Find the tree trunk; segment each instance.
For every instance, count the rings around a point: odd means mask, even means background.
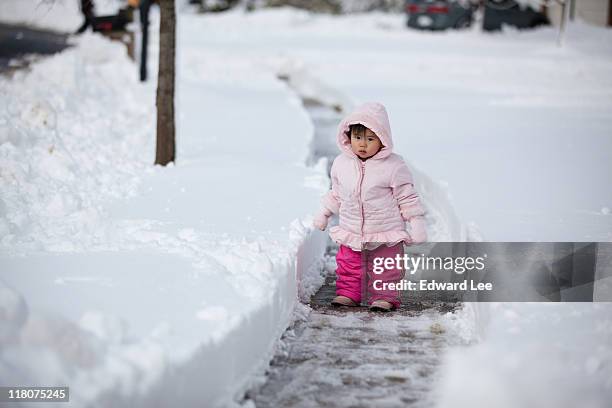
[[[161,12],[159,54],[159,67],[157,93],[156,101],[157,113],[157,143],[155,164],[165,165],[175,161],[175,144],[174,99],[175,77],[175,28],[176,24],[175,5],[175,0],[159,0],[160,12]]]

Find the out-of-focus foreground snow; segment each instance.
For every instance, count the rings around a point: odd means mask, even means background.
[[[437,407],[479,408],[484,407],[516,408],[529,406],[547,408],[567,408],[579,406],[607,408],[612,397],[612,303],[507,303],[477,304],[471,303],[462,313],[466,317],[472,314],[474,325],[468,328],[481,337],[471,347],[450,349],[441,368],[441,378],[435,388]]]
[[[205,16],[183,13],[178,15],[177,166],[153,168],[155,83],[137,84],[137,67],[127,59],[123,47],[90,33],[80,38],[74,48],[33,65],[31,72],[0,79],[0,215],[0,277],[1,281],[0,378],[3,384],[71,385],[71,403],[80,406],[96,400],[99,405],[168,405],[180,397],[181,407],[228,402],[245,387],[253,373],[265,366],[275,341],[290,321],[297,291],[305,295],[317,286],[317,268],[326,237],[305,227],[327,183],[324,164],[306,167],[312,126],[298,98],[275,76],[280,73],[303,79],[301,92],[317,95],[332,88],[334,97],[354,103],[378,99],[388,107],[397,148],[424,179],[442,180],[455,205],[429,219],[434,238],[441,240],[465,238],[460,226],[446,231],[455,209],[460,219],[473,223],[468,236],[494,240],[610,240],[612,236],[612,138],[612,32],[578,23],[570,26],[564,48],[556,48],[554,29],[484,35],[477,32],[420,33],[404,30],[404,16],[372,14],[343,17],[320,16],[284,8],[245,14],[241,11]],[[598,407],[610,398],[611,305],[471,304],[449,321],[473,347],[452,352],[442,367],[443,379],[438,388],[441,404],[516,406],[576,406],[575,393],[588,393],[591,406]],[[158,15],[154,8],[150,67],[154,78]],[[423,196],[434,197],[428,189],[439,188],[434,182],[421,184]],[[558,399],[541,399],[554,392]]]

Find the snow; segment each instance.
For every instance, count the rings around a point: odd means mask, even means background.
[[[355,103],[371,100],[382,100],[388,108],[398,149],[413,166],[434,180],[446,182],[457,216],[467,224],[474,222],[485,239],[496,241],[609,241],[612,237],[612,219],[598,211],[612,202],[610,155],[612,141],[607,135],[611,126],[612,80],[607,73],[612,69],[610,31],[578,22],[568,27],[566,45],[556,46],[556,29],[550,27],[524,32],[514,29],[494,34],[484,34],[474,30],[459,32],[427,33],[405,30],[405,16],[379,13],[358,14],[350,17],[322,16],[289,9],[259,11],[250,15],[237,11],[209,17],[201,28],[201,39],[211,53],[231,48],[260,61],[267,56],[286,72],[294,68],[332,89],[336,99],[351,99]]]
[[[247,15],[241,10],[213,15],[191,15],[186,8],[178,17],[177,164],[164,168],[154,165],[155,83],[138,84],[136,67],[127,57],[123,46],[90,33],[73,40],[76,46],[0,81],[0,345],[0,379],[11,384],[71,384],[71,405],[124,406],[230,404],[267,365],[276,341],[292,319],[298,297],[305,301],[319,285],[326,234],[312,231],[308,224],[326,187],[325,162],[311,162],[313,125],[296,93],[346,107],[368,100],[381,100],[389,110],[397,150],[410,163],[428,211],[428,229],[433,240],[548,241],[610,241],[612,237],[612,159],[612,115],[612,31],[579,23],[569,25],[564,47],[558,48],[554,28],[525,32],[509,29],[490,35],[475,31],[432,33],[406,31],[404,15],[375,13],[326,17],[292,9],[262,10]],[[610,305],[598,304],[470,304],[447,319],[461,342],[443,361],[438,405],[553,406],[603,406],[610,398]],[[0,8],[3,21],[24,22],[71,31],[81,22],[76,9],[60,13],[62,18],[30,18],[34,1],[3,1]],[[158,13],[152,10],[150,77],[155,77]],[[277,79],[277,75],[289,76],[289,84]]]
[[[266,364],[280,335],[290,322],[299,291],[312,291],[327,239],[325,233],[313,233],[308,222],[326,188],[324,166],[307,166],[312,128],[298,98],[265,65],[255,70],[244,58],[213,65],[201,57],[198,45],[183,41],[178,56],[178,163],[167,168],[154,167],[155,83],[138,84],[136,66],[127,58],[124,47],[91,33],[75,40],[75,47],[33,65],[31,72],[19,72],[11,79],[0,79],[3,94],[1,132],[2,204],[1,273],[3,327],[0,378],[12,384],[71,384],[71,404],[78,406],[111,402],[113,406],[147,405],[179,399],[186,406],[196,406],[205,398],[212,404],[226,402],[247,385],[252,372]],[[156,67],[156,34],[151,35],[151,67]],[[154,10],[152,33],[160,18]],[[281,187],[284,194],[272,194]]]
[[[0,101],[1,123],[0,131],[3,191],[1,205],[5,231],[0,244],[3,249],[49,249],[64,245],[85,247],[111,240],[112,231],[99,226],[104,213],[98,208],[105,199],[134,196],[138,184],[152,158],[153,106],[141,102],[153,96],[151,90],[134,86],[135,75],[134,68],[125,55],[125,50],[97,35],[88,34],[79,41],[89,46],[69,50],[65,53],[53,56],[33,68],[31,73],[17,72],[13,81],[1,80],[0,85],[3,94],[11,96]],[[121,166],[113,165],[113,160],[122,159]],[[119,103],[122,109],[114,110]]]
[[[607,407],[612,396],[612,329],[609,303],[537,303],[501,303],[490,305],[491,320],[486,329],[485,340],[468,348],[456,349],[449,353],[438,392],[440,396],[437,406],[478,407],[490,406],[503,407],[536,406],[545,408],[582,406],[597,407]]]

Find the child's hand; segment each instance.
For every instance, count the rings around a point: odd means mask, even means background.
[[[327,228],[328,218],[322,214],[318,214],[314,219],[313,222],[313,226],[318,229],[322,231],[323,231]]]
[[[415,216],[411,217],[409,221],[411,229],[410,233],[413,243],[422,243],[427,241],[426,223],[423,216]]]
[[[318,229],[322,231],[326,229],[328,222],[328,216],[324,213],[319,213],[318,215],[314,217],[313,222],[313,226]]]

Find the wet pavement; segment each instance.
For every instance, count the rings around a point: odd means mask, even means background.
[[[266,380],[264,384],[249,391],[244,397],[253,401],[258,408],[274,407],[433,407],[432,391],[437,377],[437,366],[446,347],[453,342],[443,325],[443,314],[455,311],[462,306],[458,302],[437,300],[435,294],[420,295],[403,292],[402,307],[392,313],[371,312],[364,306],[351,308],[330,306],[330,301],[335,295],[335,274],[330,273],[321,289],[311,298],[310,313],[285,332],[275,355],[266,374]],[[333,263],[333,248],[326,258]],[[328,265],[327,271],[333,271],[333,265]]]
[[[0,24],[0,74],[6,74],[19,69],[27,67],[32,61],[37,59],[41,55],[50,55],[61,51],[70,46],[67,41],[70,35],[66,34],[29,28],[24,26]]]

